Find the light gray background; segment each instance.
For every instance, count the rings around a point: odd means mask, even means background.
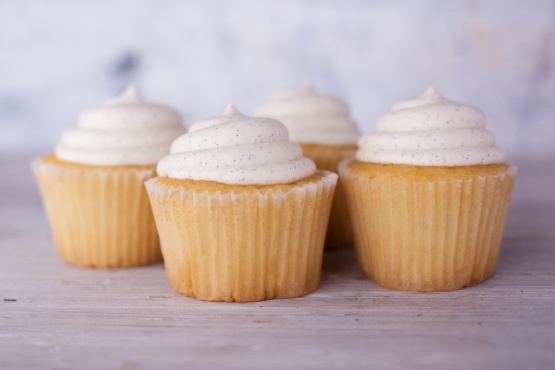
[[[274,90],[298,85],[305,76],[311,79],[318,90],[344,98],[351,105],[352,113],[363,132],[372,131],[374,120],[396,101],[420,94],[428,86],[436,86],[450,99],[479,105],[487,114],[489,127],[510,156],[553,156],[555,133],[555,1],[542,0],[524,1],[497,0],[485,1],[229,1],[4,1],[0,2],[0,154],[48,152],[54,146],[63,130],[74,125],[80,112],[118,94],[129,83],[136,83],[145,98],[174,106],[183,114],[186,125],[219,113],[231,101],[247,115]]]

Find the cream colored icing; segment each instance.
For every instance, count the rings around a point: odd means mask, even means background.
[[[334,97],[322,95],[316,92],[309,83],[305,82],[300,88],[283,90],[275,93],[255,110],[254,116],[274,118],[284,123],[288,129],[292,142],[334,145],[344,145],[355,144],[360,135],[356,123],[350,119],[348,106],[342,101]]]
[[[356,155],[358,160],[368,162],[405,164],[425,166],[460,166],[499,163],[505,162],[506,155],[503,149],[495,145],[494,135],[485,129],[486,121],[484,113],[478,107],[446,100],[435,88],[428,88],[425,93],[416,98],[402,101],[392,106],[392,110],[379,118],[375,125],[375,132],[362,136],[358,141],[359,149]]]
[[[174,110],[166,106],[143,101],[134,86],[130,86],[121,96],[106,102],[101,106],[86,110],[80,116],[77,127],[66,130],[63,134],[60,142],[55,149],[55,155],[60,159],[78,163],[94,165],[148,165],[155,164],[164,156],[168,154],[171,142],[178,136],[184,132],[181,116]]]
[[[273,119],[248,117],[240,113],[232,104],[220,115],[194,124],[187,133],[176,139],[171,146],[171,154],[163,158],[158,164],[157,169],[159,176],[167,176],[171,178],[214,181],[227,184],[244,185],[262,185],[294,182],[313,174],[316,169],[314,162],[302,156],[302,150],[299,145],[288,140],[288,129],[280,122]]]

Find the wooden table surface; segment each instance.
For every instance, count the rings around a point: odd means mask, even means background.
[[[360,368],[517,369],[555,369],[555,194],[555,163],[519,164],[520,169],[507,222],[498,265],[493,277],[479,285],[452,292],[430,293],[399,292],[382,288],[358,272],[352,247],[325,254],[321,285],[317,291],[303,298],[238,304],[204,302],[176,294],[168,284],[162,264],[140,268],[105,270],[86,269],[67,265],[57,255],[37,190],[26,159],[2,158],[0,164],[0,369],[81,369],[256,368],[327,368],[356,369]]]

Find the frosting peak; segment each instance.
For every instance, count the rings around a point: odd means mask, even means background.
[[[226,108],[222,114],[222,116],[226,116],[239,115],[243,116],[236,108],[233,104],[228,104]]]
[[[299,89],[306,92],[311,93],[316,93],[309,79],[304,79]]]
[[[375,124],[375,133],[367,134],[360,138],[357,159],[368,162],[408,164],[426,166],[459,166],[498,163],[505,162],[505,152],[495,144],[495,139],[492,133],[485,129],[486,117],[480,109],[474,106],[450,101],[446,99],[434,88],[429,88],[419,97],[402,101],[393,105],[391,111],[381,116]]]
[[[134,85],[130,85],[121,95],[115,98],[106,101],[103,105],[108,105],[129,104],[135,104],[144,103],[140,96],[137,89]]]
[[[435,103],[445,102],[446,100],[438,90],[432,87],[428,87],[426,91],[421,95],[419,97],[402,101],[397,103],[392,106],[392,111],[426,105],[437,104]]]
[[[172,140],[184,131],[180,115],[175,110],[163,105],[146,102],[141,99],[137,90],[134,86],[130,86],[123,94],[97,107],[86,110],[81,114],[76,128],[69,129],[63,133],[61,141],[55,149],[55,154],[60,159],[84,164],[97,165],[146,165],[155,164],[158,160],[169,152],[169,147]]]
[[[248,117],[242,114],[232,105],[229,105],[221,115],[195,123],[187,133],[177,138],[171,146],[171,154],[163,158],[158,164],[157,171],[160,176],[167,176],[171,178],[214,181],[227,184],[246,185],[261,185],[293,182],[313,174],[316,169],[312,161],[302,156],[302,150],[299,145],[288,140],[287,128],[280,122],[273,119]]]
[[[310,143],[334,145],[346,145],[355,143],[359,135],[357,125],[350,119],[348,106],[342,101],[336,98],[317,93],[308,80],[305,80],[299,88],[282,90],[275,93],[255,110],[254,116],[275,118],[283,122],[288,128],[291,140],[302,143]]]

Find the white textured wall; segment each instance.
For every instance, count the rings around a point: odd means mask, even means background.
[[[274,90],[298,85],[304,76],[310,78],[319,90],[343,97],[351,106],[353,115],[364,132],[372,130],[374,120],[396,101],[419,94],[429,85],[438,87],[448,98],[480,106],[487,114],[490,128],[510,154],[555,154],[555,1],[494,1],[264,1],[101,1],[0,1],[0,152],[45,151],[53,147],[63,129],[75,124],[79,112],[119,93],[128,83],[135,82],[146,98],[170,104],[182,112],[187,124],[219,113],[228,102],[234,102],[244,113],[249,113]]]

